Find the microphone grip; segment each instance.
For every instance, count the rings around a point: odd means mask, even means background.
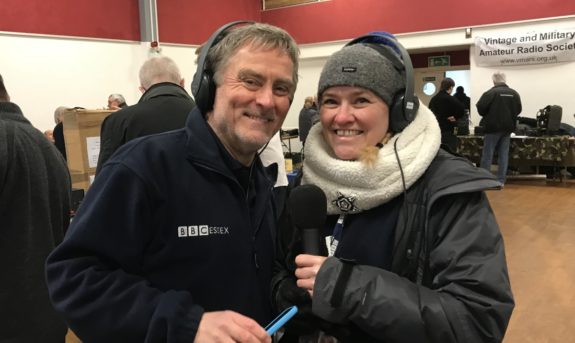
[[[320,230],[315,228],[307,228],[301,230],[302,238],[303,253],[307,254],[320,256],[324,255],[321,248],[321,243]]]

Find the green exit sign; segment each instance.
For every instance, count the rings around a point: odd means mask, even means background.
[[[450,56],[446,55],[442,56],[432,56],[428,57],[428,67],[437,67],[450,66]]]

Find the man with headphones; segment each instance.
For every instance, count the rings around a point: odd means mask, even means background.
[[[306,211],[294,203],[284,211],[280,219],[277,266],[272,293],[278,310],[297,304],[300,311],[287,325],[281,342],[466,342],[501,342],[514,306],[507,270],[502,237],[484,190],[500,186],[492,175],[440,148],[441,132],[433,113],[418,101],[413,92],[413,75],[409,54],[391,35],[378,33],[356,38],[329,58],[321,73],[318,90],[320,125],[312,126],[306,141],[301,183],[308,188],[314,184],[325,193],[326,222],[320,229],[325,240],[328,257],[305,253],[306,240],[295,225]]]
[[[65,240],[47,260],[47,276],[52,302],[79,338],[86,342],[270,342],[271,338],[263,328],[273,317],[270,284],[272,272],[277,213],[272,195],[278,167],[263,168],[258,152],[280,128],[287,114],[296,88],[299,51],[293,39],[282,29],[264,24],[242,22],[225,25],[213,35],[203,47],[192,89],[197,106],[190,114],[183,129],[133,140],[122,146],[100,170],[73,222]]]

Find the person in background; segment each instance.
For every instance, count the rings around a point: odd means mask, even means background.
[[[496,72],[491,76],[494,86],[482,95],[476,105],[479,115],[482,116],[482,125],[484,128],[484,140],[483,149],[480,166],[489,171],[491,167],[494,152],[497,147],[498,154],[498,164],[497,177],[500,183],[505,184],[508,165],[508,158],[510,143],[510,136],[516,127],[517,118],[522,110],[522,105],[520,95],[506,84],[506,75],[500,72]]]
[[[324,226],[317,224],[329,257],[302,253],[302,234],[294,225],[290,202],[281,217],[272,293],[278,310],[296,304],[300,310],[286,325],[285,342],[358,342],[461,342],[502,342],[514,305],[507,269],[502,236],[484,190],[498,187],[498,183],[491,174],[440,148],[441,132],[433,113],[415,98],[404,95],[407,84],[405,68],[411,67],[408,53],[391,35],[362,36],[332,55],[323,67],[318,88],[320,123],[312,127],[306,141],[301,184],[319,186],[326,198],[327,218]],[[414,119],[407,111],[413,108]]]
[[[47,259],[47,278],[52,302],[81,340],[88,342],[251,342],[272,342],[263,327],[274,317],[270,287],[274,254],[277,213],[273,199],[273,187],[277,175],[266,172],[257,153],[279,130],[288,112],[297,84],[299,51],[293,38],[282,29],[265,24],[234,25],[217,32],[200,56],[196,79],[211,80],[206,86],[214,93],[202,93],[200,87],[194,91],[197,105],[189,115],[184,128],[130,141],[119,149],[103,166],[82,203],[64,241]]]
[[[63,129],[63,124],[64,114],[69,108],[65,106],[60,106],[54,110],[54,120],[56,125],[53,130],[54,143],[56,147],[60,152],[66,161],[67,157]]]
[[[457,152],[457,138],[454,131],[458,119],[464,116],[465,110],[461,102],[451,96],[455,84],[452,78],[445,78],[441,83],[439,92],[430,100],[429,109],[435,114],[441,130],[441,142],[444,144],[453,152]]]
[[[458,86],[454,95],[452,96],[459,100],[464,107],[465,110],[469,111],[470,109],[470,98],[466,94],[463,86]]]
[[[71,183],[65,161],[51,142],[25,118],[19,106],[11,102],[3,80],[0,75],[0,231],[2,236],[0,240],[0,267],[2,278],[0,285],[0,342],[37,343],[63,343],[67,330],[66,324],[55,311],[50,302],[44,274],[46,257],[62,240],[70,220],[69,216]]]
[[[53,130],[49,129],[43,132],[44,136],[51,142],[54,143]]]
[[[116,93],[109,95],[108,100],[107,109],[110,110],[118,110],[127,106],[128,106],[123,95]]]
[[[96,173],[98,174],[104,164],[120,146],[133,139],[144,136],[178,129],[184,127],[188,114],[196,104],[184,88],[184,80],[176,63],[170,58],[166,56],[154,56],[147,60],[141,67],[139,72],[140,90],[143,94],[137,104],[125,107],[118,111],[111,114],[105,118],[101,125],[101,144]]]
[[[299,117],[299,128],[298,130],[299,134],[299,138],[302,143],[305,143],[308,133],[313,124],[319,121],[319,117],[317,109],[316,96],[309,96],[305,98],[303,107],[300,112]]]
[[[463,86],[458,86],[454,95],[453,96],[461,102],[464,107],[465,111],[463,116],[457,120],[456,124],[457,130],[457,135],[469,135],[470,115],[470,99],[465,93]]]

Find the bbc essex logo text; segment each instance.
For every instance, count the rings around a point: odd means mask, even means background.
[[[178,226],[178,237],[195,237],[199,236],[220,235],[228,235],[229,233],[228,227],[211,227],[207,225],[191,225],[189,226]]]

